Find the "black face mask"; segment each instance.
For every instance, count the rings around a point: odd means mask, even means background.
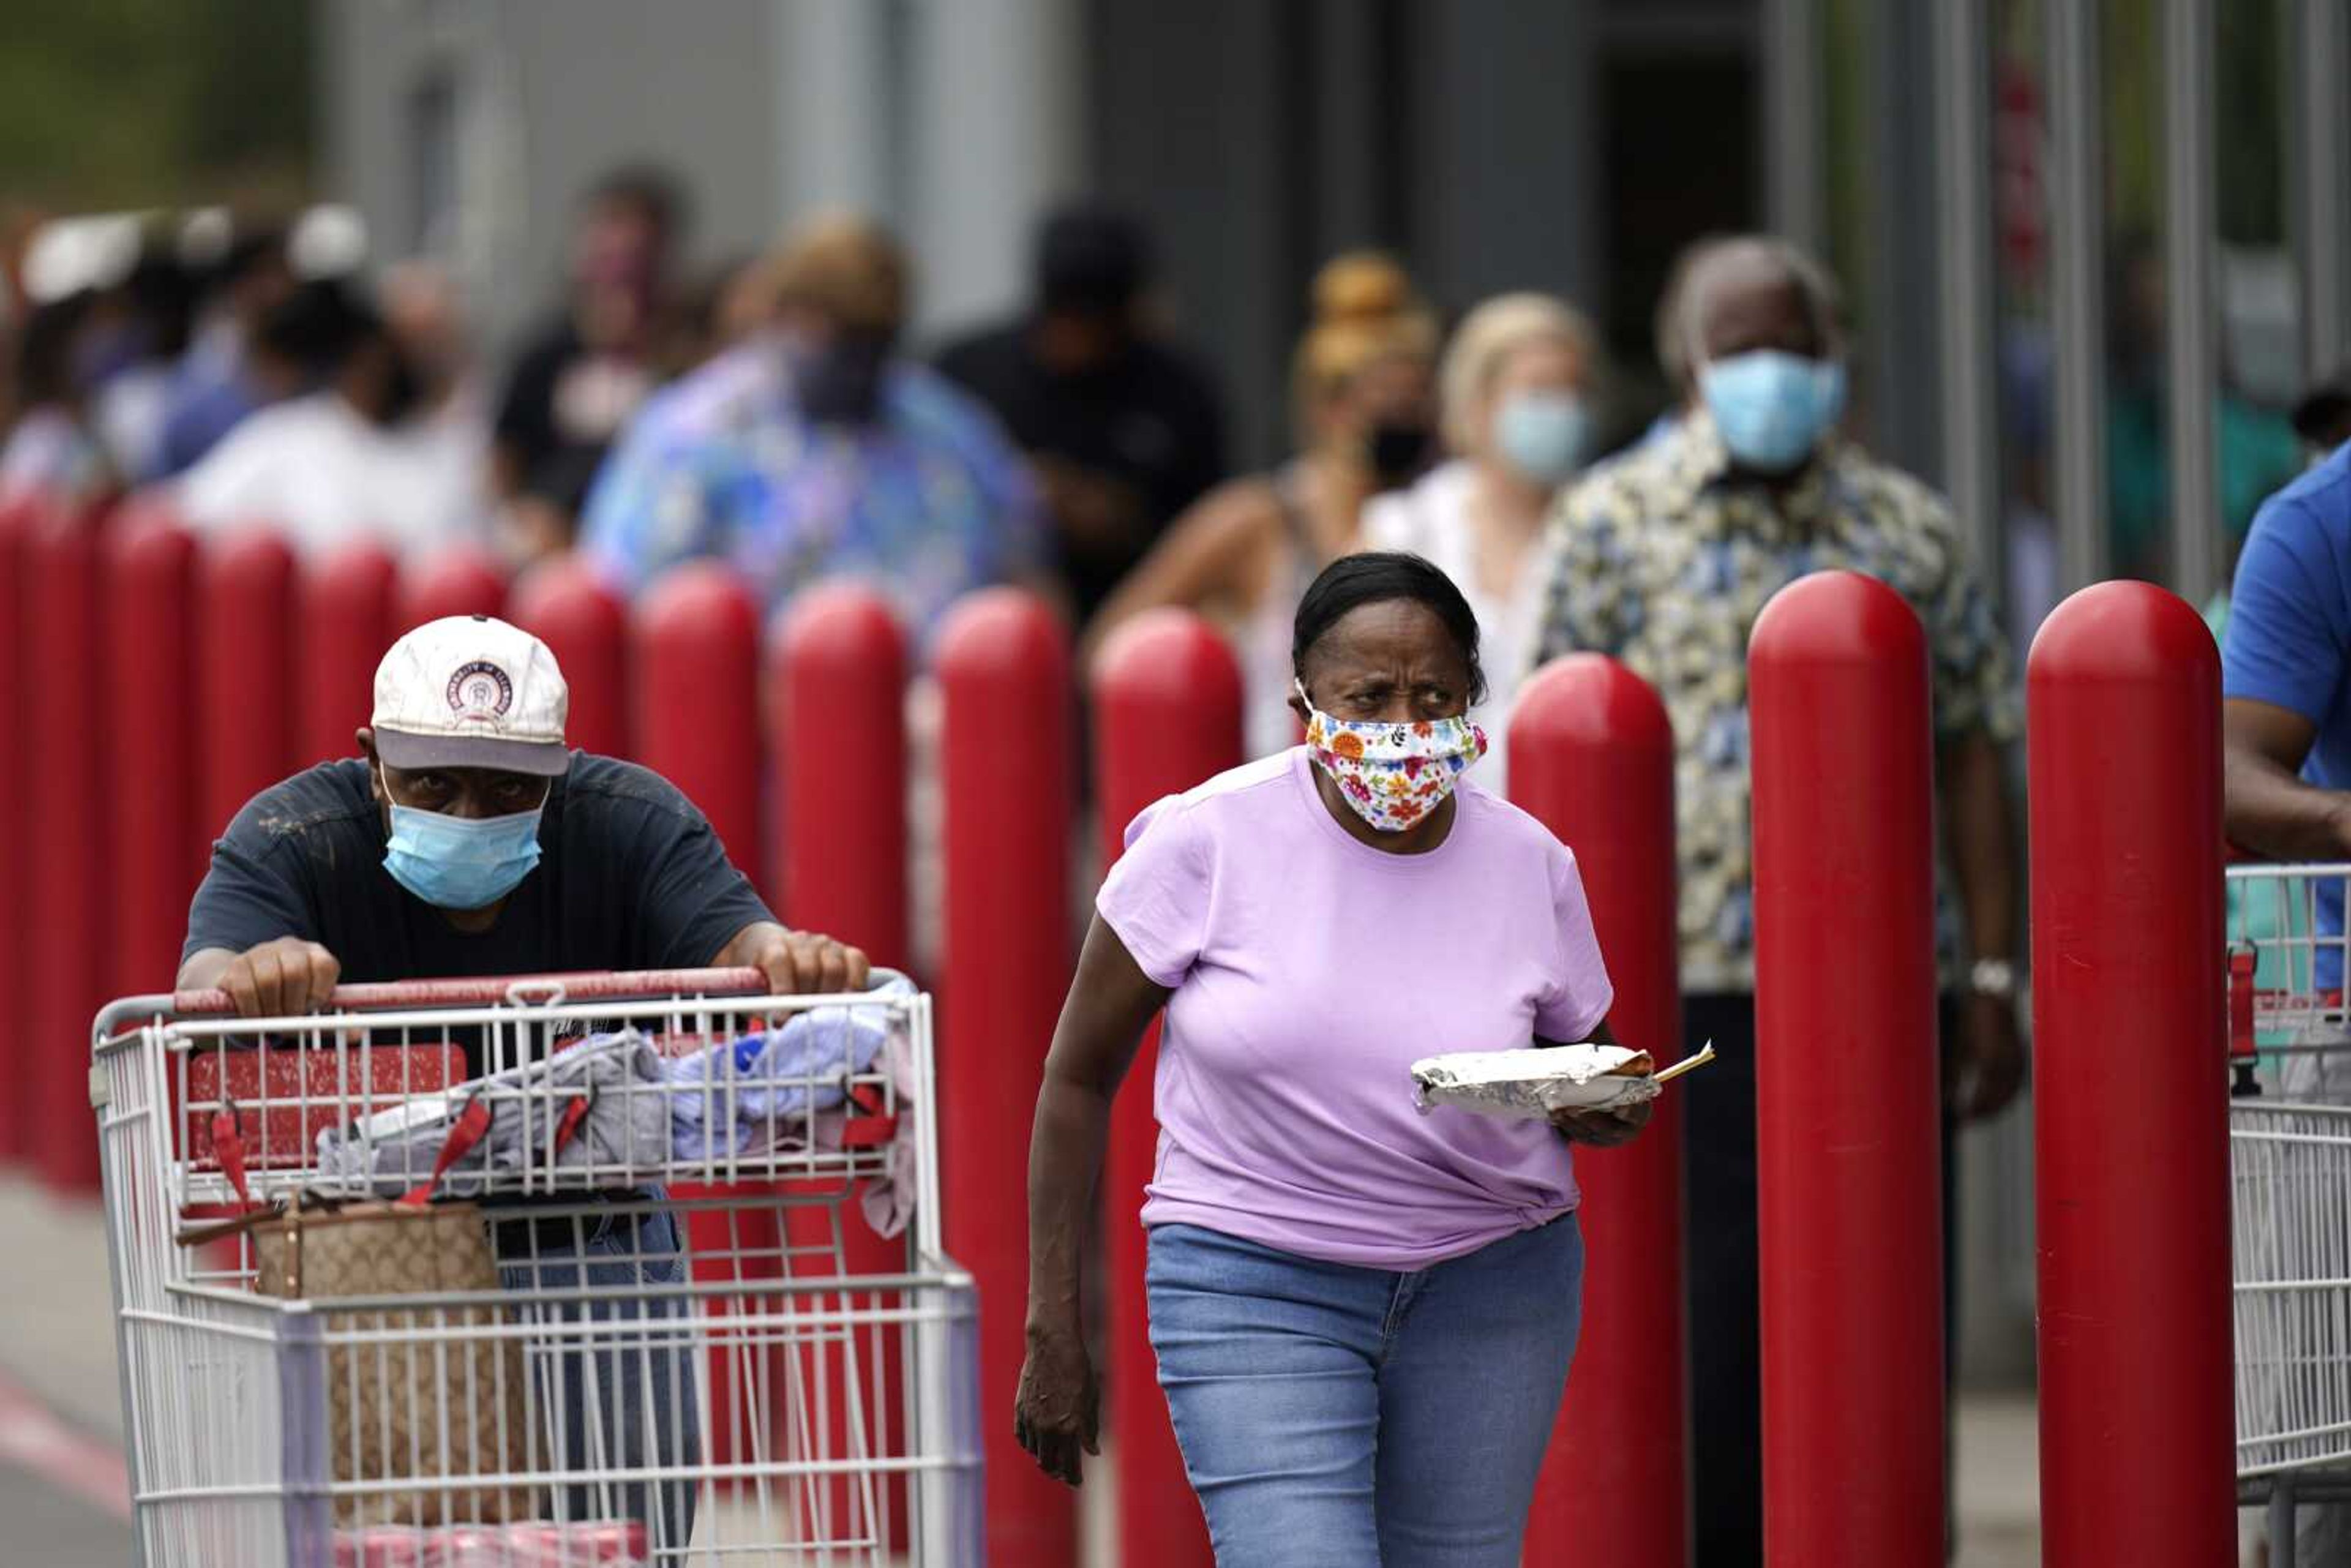
[[[889,340],[879,333],[842,333],[801,361],[797,379],[798,400],[804,415],[817,423],[859,426],[873,424],[879,415],[883,378],[889,353]]]
[[[394,352],[390,359],[381,423],[385,425],[396,424],[418,410],[423,396],[423,383],[404,353]]]
[[[1374,424],[1365,442],[1365,457],[1377,482],[1384,488],[1398,487],[1415,479],[1426,465],[1432,445],[1432,431],[1420,423],[1384,421]]]

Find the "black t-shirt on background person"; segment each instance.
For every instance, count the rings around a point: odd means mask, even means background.
[[[657,379],[648,365],[634,358],[590,350],[569,321],[559,321],[534,337],[517,358],[496,411],[493,434],[522,491],[577,516],[607,450],[655,388]]]
[[[370,794],[370,765],[356,758],[321,764],[261,792],[240,811],[214,848],[211,867],[193,900],[183,958],[212,947],[236,952],[287,936],[321,943],[339,961],[343,984],[569,971],[699,967],[707,965],[744,926],[775,918],[726,852],[701,812],[666,779],[634,764],[574,751],[567,775],[555,779],[540,823],[541,860],[511,893],[489,930],[467,935],[400,884],[382,865],[388,835],[381,809]]]
[[[1145,528],[1129,545],[1102,551],[1065,536],[1062,541],[1062,569],[1080,616],[1088,616],[1178,514],[1225,476],[1222,414],[1207,378],[1184,357],[1150,340],[1134,340],[1111,364],[1080,376],[1057,376],[1039,362],[1029,343],[1029,324],[1024,321],[986,331],[946,348],[935,361],[940,371],[988,405],[1023,452],[1033,458],[1060,460],[1118,482],[1136,493]]]

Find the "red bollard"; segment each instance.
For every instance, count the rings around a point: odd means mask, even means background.
[[[1026,1155],[1040,1070],[1073,966],[1069,882],[1071,688],[1066,633],[1051,612],[1033,593],[997,588],[968,596],[949,613],[936,643],[936,666],[944,695],[946,920],[938,1114],[946,1246],[977,1281],[980,1309],[980,1429],[984,1435],[986,1526],[989,1561],[1029,1568],[1068,1568],[1076,1555],[1076,1512],[1071,1490],[1045,1475],[1015,1441],[1012,1415],[1024,1341],[1027,1261]]]
[[[772,754],[780,761],[782,807],[778,854],[768,881],[790,924],[829,935],[862,948],[878,964],[903,967],[908,960],[905,692],[908,664],[904,634],[887,601],[864,587],[844,583],[814,588],[796,601],[769,647],[768,689]]]
[[[135,776],[139,759],[179,774],[197,754],[198,726],[186,687],[194,661],[194,540],[169,522],[128,528],[119,522],[104,546],[107,559],[103,624],[111,661],[108,721],[118,779]],[[190,901],[205,870],[207,841],[197,825],[195,802],[189,789],[115,789],[109,827],[112,854],[112,949],[104,990],[109,998],[172,990],[175,982]]]
[[[757,685],[758,616],[747,591],[731,570],[715,562],[696,561],[675,568],[654,584],[635,607],[630,646],[638,759],[678,788],[704,811],[734,864],[749,875],[758,870],[760,756]],[[742,1282],[741,1293],[706,1301],[705,1308],[755,1322],[778,1311],[778,1297],[761,1292],[781,1270],[780,1234],[775,1209],[698,1210],[687,1216],[694,1276],[698,1282]],[[763,1339],[756,1327],[712,1343],[709,1371],[714,1463],[747,1463],[768,1453],[765,1434],[751,1430],[748,1388],[763,1392],[772,1412],[784,1409],[783,1385],[768,1373],[779,1355],[771,1332]],[[680,1183],[672,1189],[681,1197],[693,1198],[744,1190]]]
[[[32,1004],[30,943],[37,918],[26,889],[35,829],[29,793],[31,768],[0,768],[0,886],[15,892],[0,903],[0,987]],[[0,508],[0,667],[7,672],[0,685],[0,721],[10,734],[27,736],[34,661],[27,625],[30,538],[38,509],[29,497]],[[0,1162],[12,1164],[32,1160],[40,1113],[28,1085],[20,1083],[14,1092],[0,1096]]]
[[[1105,1383],[1117,1461],[1119,1561],[1127,1568],[1211,1568],[1213,1554],[1156,1380],[1144,1302],[1145,1235],[1137,1217],[1143,1192],[1154,1167],[1157,1137],[1152,1097],[1159,1030],[1154,1024],[1114,1102],[1102,1190],[1105,1196],[1105,1301],[1109,1342]],[[1104,644],[1092,680],[1096,791],[1101,803],[1105,869],[1123,852],[1125,829],[1135,816],[1163,796],[1184,791],[1242,762],[1242,677],[1228,643],[1194,612],[1169,608],[1150,612],[1123,627]]]
[[[1780,591],[1759,616],[1750,643],[1756,957],[1759,1222],[1766,1561],[1811,1568],[1941,1563],[1946,1549],[1939,1167],[1940,1119],[1933,878],[1933,748],[1927,643],[1916,614],[1890,586],[1855,572],[1809,575]]]
[[[457,615],[503,616],[507,591],[504,573],[491,555],[477,547],[459,544],[403,572],[395,608],[395,636],[435,619]]]
[[[1582,1568],[1687,1568],[1690,1546],[1680,1096],[1668,1089],[1641,1137],[1618,1150],[1577,1149],[1573,1155],[1587,1261],[1580,1343],[1528,1524],[1531,1563],[1552,1549]],[[1593,653],[1556,660],[1522,686],[1509,721],[1511,798],[1573,850],[1616,997],[1609,1017],[1617,1040],[1666,1063],[1681,1055],[1673,738],[1669,717],[1653,688],[1621,664]],[[1640,1528],[1594,1531],[1589,1528],[1594,1496],[1644,1499]]]
[[[273,533],[256,531],[205,544],[198,557],[197,703],[203,787],[198,795],[197,831],[209,841],[223,833],[235,815],[256,794],[289,775],[294,749],[293,704],[286,699],[299,662],[294,635],[295,563],[286,545]]]
[[[398,591],[398,568],[389,554],[372,541],[360,541],[342,549],[308,571],[299,584],[300,635],[299,697],[295,758],[299,767],[357,755],[355,730],[371,720],[374,673],[395,637],[393,607]]]
[[[554,558],[532,567],[513,585],[507,618],[548,644],[564,675],[570,697],[566,738],[572,748],[609,757],[628,757],[627,612],[620,600],[583,559],[575,554]]]
[[[32,818],[26,883],[11,893],[34,904],[31,916],[29,987],[37,1047],[28,1054],[36,1153],[44,1182],[60,1192],[96,1191],[99,1166],[88,1100],[90,1023],[106,999],[110,851],[108,798],[113,780],[106,753],[105,710],[109,653],[102,632],[98,524],[89,514],[47,507],[37,515],[28,542],[26,632],[37,668],[28,666],[25,758]]]
[[[2234,1427],[2225,1011],[2220,666],[2212,638],[2192,607],[2150,583],[2110,581],[2074,593],[2043,623],[2028,662],[2041,1448],[2043,1561],[2053,1568],[2179,1568],[2235,1561]]]
[[[632,722],[640,759],[685,793],[707,817],[735,865],[755,880],[761,874],[759,716],[758,695],[759,617],[748,591],[732,570],[715,561],[694,561],[676,568],[654,583],[636,606],[629,651],[633,668]]]
[[[769,879],[770,896],[791,925],[829,935],[862,949],[876,965],[903,968],[908,961],[905,695],[908,664],[904,634],[886,601],[860,585],[819,585],[798,597],[768,642],[766,691],[769,754],[778,777],[782,817]],[[906,1241],[883,1239],[861,1218],[844,1218],[841,1229],[844,1266],[850,1274],[896,1274],[907,1267]],[[795,1245],[830,1246],[832,1222],[823,1208],[788,1209],[785,1234]],[[894,1408],[904,1391],[902,1347],[893,1334],[880,1348],[879,1385]],[[891,1490],[879,1521],[884,1541],[899,1547],[908,1539],[899,1492]],[[836,1480],[826,1487],[832,1519],[855,1520],[860,1505],[853,1484]],[[831,1452],[852,1439],[841,1406],[831,1410]]]

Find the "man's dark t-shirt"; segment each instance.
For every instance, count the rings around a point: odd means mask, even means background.
[[[382,864],[387,837],[381,810],[371,795],[369,765],[357,759],[324,763],[264,791],[242,809],[214,849],[211,869],[193,899],[183,957],[211,947],[238,952],[288,935],[319,942],[337,957],[344,983],[569,971],[695,967],[707,965],[745,925],[774,918],[725,852],[703,815],[672,784],[634,764],[574,752],[567,776],[555,780],[539,827],[542,859],[510,894],[489,931],[466,935],[395,881]]]
[[[1029,345],[1029,326],[1025,321],[986,331],[946,349],[937,359],[938,369],[987,403],[1025,453],[1059,459],[1116,479],[1137,493],[1144,516],[1145,534],[1127,547],[1098,552],[1064,539],[1062,569],[1080,615],[1090,615],[1177,514],[1225,476],[1221,410],[1209,380],[1185,357],[1158,342],[1138,339],[1113,363],[1084,377],[1057,377],[1038,362]]]

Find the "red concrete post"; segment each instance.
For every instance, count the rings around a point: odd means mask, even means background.
[[[1030,1568],[1070,1568],[1076,1556],[1076,1511],[1071,1491],[1041,1472],[1014,1439],[1012,1412],[1023,1347],[1027,1263],[1026,1155],[1034,1094],[1073,964],[1073,932],[1069,904],[1071,692],[1067,638],[1052,612],[1030,592],[998,588],[970,595],[951,612],[939,633],[935,661],[945,701],[946,972],[940,994],[939,1119],[942,1188],[955,1197],[944,1214],[946,1245],[977,1281],[980,1303],[981,1426],[986,1451],[986,1524],[990,1561]]]
[[[1573,1152],[1587,1262],[1580,1342],[1528,1525],[1529,1563],[1572,1562],[1581,1568],[1687,1568],[1690,1538],[1680,1094],[1667,1090],[1642,1136],[1623,1148]],[[1521,687],[1510,720],[1510,796],[1573,851],[1616,997],[1609,1017],[1617,1040],[1666,1063],[1681,1054],[1674,794],[1675,744],[1668,716],[1653,688],[1625,666],[1593,653],[1555,660]],[[1594,1531],[1589,1528],[1594,1495],[1643,1498],[1639,1528]]]
[[[1758,617],[1749,650],[1756,948],[1758,1166],[1766,1559],[1774,1565],[1834,1568],[1940,1563],[1945,1547],[1939,1088],[1933,874],[1933,744],[1927,645],[1917,616],[1890,586],[1855,572],[1809,575],[1780,591]]]
[[[2074,593],[2043,623],[2028,664],[2042,1502],[2043,1561],[2053,1568],[2118,1564],[2179,1568],[2234,1561],[2234,1430],[2219,657],[2210,635],[2191,606],[2150,583],[2110,581]]]

